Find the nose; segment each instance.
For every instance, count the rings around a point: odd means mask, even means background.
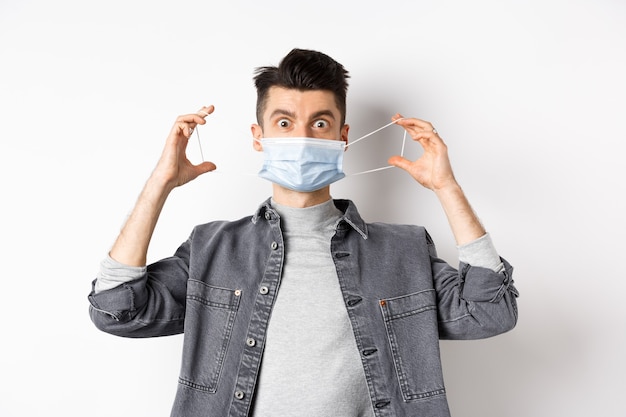
[[[312,134],[313,133],[311,127],[306,124],[299,124],[294,128],[293,133],[295,137],[313,137]]]

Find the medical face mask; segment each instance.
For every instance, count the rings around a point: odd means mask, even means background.
[[[309,192],[318,190],[345,177],[343,170],[343,156],[345,151],[346,143],[341,140],[320,139],[303,137],[288,137],[284,138],[264,138],[257,141],[262,144],[264,155],[264,164],[258,175],[263,178],[289,189],[302,192]],[[395,123],[392,122],[352,142],[351,146],[363,139]],[[392,166],[385,167],[353,174],[357,175],[389,168]],[[402,154],[405,149],[403,144]]]
[[[302,137],[291,137],[287,138],[265,138],[259,141],[263,145],[264,159],[264,164],[258,175],[263,178],[289,189],[302,192],[309,192],[318,190],[344,177],[343,167],[343,156],[345,149],[345,142],[340,140],[333,140]]]

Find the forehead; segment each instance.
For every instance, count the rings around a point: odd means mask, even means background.
[[[291,114],[298,118],[306,118],[312,115],[330,111],[339,119],[340,112],[337,106],[334,95],[331,91],[323,90],[308,90],[304,91],[279,87],[271,87],[268,92],[264,115],[264,118],[283,112]]]

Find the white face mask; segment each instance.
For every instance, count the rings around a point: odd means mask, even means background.
[[[258,175],[263,178],[289,189],[302,192],[309,192],[318,190],[346,176],[342,170],[345,141],[300,137],[291,137],[287,138],[264,138],[259,141],[263,145],[264,158],[264,164]]]
[[[289,189],[302,192],[309,192],[318,190],[346,176],[343,170],[343,156],[345,151],[346,143],[341,140],[335,140],[300,137],[288,137],[284,138],[265,138],[256,141],[262,144],[264,155],[264,164],[258,175],[263,178]],[[395,123],[394,121],[354,141],[351,146],[363,139]],[[357,175],[391,168],[391,166],[384,167],[357,173],[351,175]]]

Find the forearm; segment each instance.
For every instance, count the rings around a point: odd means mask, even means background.
[[[486,232],[470,205],[461,187],[455,182],[454,184],[434,191],[435,192],[443,208],[456,241],[459,246],[469,243],[483,236]]]
[[[130,266],[145,266],[147,259],[147,253],[150,241],[158,220],[160,214],[171,189],[164,181],[160,181],[154,174],[146,183],[137,201],[135,206],[127,220],[109,253],[110,257],[123,264]]]

